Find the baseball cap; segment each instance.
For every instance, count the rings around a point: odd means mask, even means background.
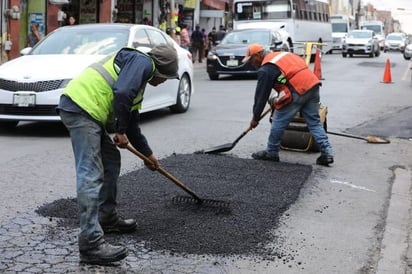
[[[153,60],[155,64],[156,68],[154,75],[161,78],[172,79],[179,79],[178,70],[178,61],[177,52],[175,48],[171,45],[167,44],[159,44],[154,47],[148,54]]]
[[[249,45],[246,51],[246,55],[245,56],[242,60],[243,63],[248,62],[251,57],[252,56],[262,51],[264,51],[264,49],[262,45],[257,43],[254,43]]]

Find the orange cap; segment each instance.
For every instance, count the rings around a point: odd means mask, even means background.
[[[265,50],[264,49],[262,45],[257,43],[254,43],[249,45],[246,51],[246,54],[242,61],[244,63],[248,61],[251,57],[252,56],[261,52]]]

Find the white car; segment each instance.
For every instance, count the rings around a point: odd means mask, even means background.
[[[402,53],[404,52],[406,45],[406,35],[402,33],[392,33],[388,34],[385,40],[385,43],[384,52],[391,51],[399,51]]]
[[[410,60],[412,56],[412,43],[409,43],[405,48],[404,53],[403,51],[403,56],[405,60]]]
[[[59,28],[49,34],[33,48],[26,48],[22,50],[22,56],[0,65],[0,127],[15,127],[19,121],[61,121],[55,109],[59,102],[60,96],[67,83],[81,72],[86,67],[105,56],[114,54],[123,47],[133,47],[146,52],[158,44],[165,43],[172,44],[178,51],[180,80],[168,80],[164,83],[156,87],[147,85],[142,106],[141,113],[168,107],[174,112],[181,113],[188,110],[194,89],[193,84],[193,69],[192,56],[190,52],[180,47],[174,40],[161,30],[147,25],[125,24],[84,24],[86,25],[69,26]]]
[[[342,56],[345,58],[348,54],[350,58],[355,54],[367,55],[372,58],[373,57],[378,57],[380,54],[380,48],[378,39],[374,32],[370,30],[364,29],[362,30],[353,30],[349,32],[347,36],[344,40],[342,47]]]

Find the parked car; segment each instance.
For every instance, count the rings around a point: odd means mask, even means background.
[[[410,60],[412,56],[412,42],[408,44],[405,48],[404,53],[403,51],[403,56],[405,60]]]
[[[188,110],[193,92],[193,66],[190,52],[182,48],[164,32],[152,26],[131,24],[86,24],[59,28],[49,34],[32,48],[26,48],[22,50],[22,56],[0,65],[0,126],[14,127],[21,121],[60,121],[55,109],[59,102],[59,98],[67,83],[88,66],[105,56],[114,54],[123,47],[133,47],[142,51],[147,52],[157,44],[165,43],[173,45],[177,50],[179,61],[179,72],[180,80],[168,80],[164,83],[156,87],[147,85],[142,106],[142,113],[168,107],[175,112],[184,112]]]
[[[407,38],[405,34],[401,33],[391,33],[387,35],[385,42],[384,52],[391,51],[399,51],[403,53],[404,50],[407,42]]]
[[[349,32],[347,36],[344,40],[342,47],[342,56],[346,58],[348,54],[352,58],[354,54],[367,55],[371,58],[375,56],[378,57],[380,54],[380,49],[379,42],[376,36],[373,31],[365,29],[361,30],[353,30]]]
[[[219,75],[225,74],[228,75],[255,75],[257,72],[257,68],[253,67],[250,62],[242,63],[242,60],[246,54],[247,46],[252,43],[260,43],[268,50],[272,50],[276,47],[284,51],[290,51],[289,43],[282,38],[283,37],[280,31],[267,28],[252,28],[246,29],[234,30],[228,33],[220,43],[209,51],[207,58],[207,72],[211,80],[215,80],[219,79]]]

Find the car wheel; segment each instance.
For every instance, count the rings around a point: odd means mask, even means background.
[[[219,75],[217,74],[211,73],[207,74],[209,75],[210,80],[218,80],[219,79]]]
[[[342,57],[346,58],[347,56],[347,54],[346,53],[342,53]]]
[[[173,112],[178,113],[183,113],[187,111],[189,107],[191,99],[191,86],[190,81],[188,75],[184,74],[181,78],[180,80],[178,89],[177,96],[176,104],[170,108]]]
[[[351,57],[352,59],[353,55],[352,53],[348,55],[350,56],[348,57]]]
[[[405,60],[409,60],[412,58],[410,57],[405,55],[405,54],[404,52],[403,56]]]
[[[12,129],[16,127],[19,121],[0,121],[0,129],[8,129],[8,130]]]
[[[369,55],[370,58],[373,58],[375,53],[375,51],[372,51]]]

